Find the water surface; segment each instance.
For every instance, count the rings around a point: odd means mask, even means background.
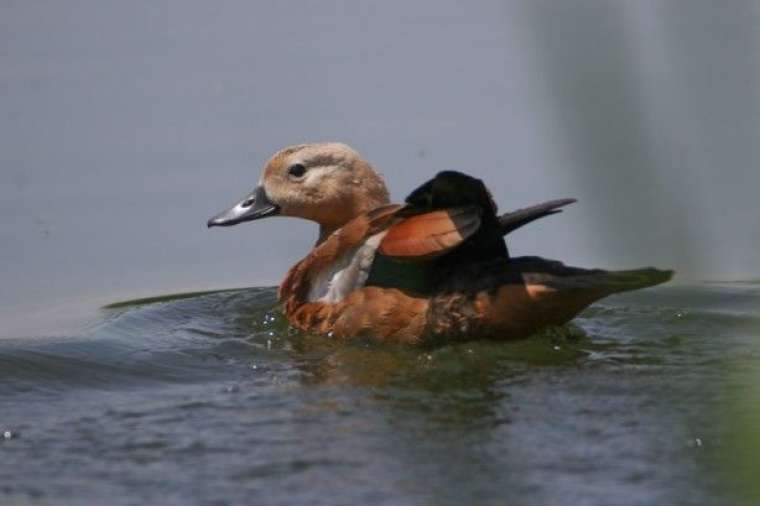
[[[559,258],[569,264],[617,269],[650,265],[677,270],[681,280],[756,278],[760,271],[759,182],[758,2],[562,0],[400,2],[100,1],[0,1],[0,466],[0,504],[458,504],[725,505],[725,490],[755,484],[760,471],[742,462],[760,462],[757,399],[758,284],[718,284],[652,290],[607,300],[585,312],[572,328],[512,344],[477,342],[428,350],[340,344],[290,332],[274,307],[273,289],[250,289],[148,301],[96,311],[112,301],[208,288],[274,284],[314,244],[315,227],[299,221],[270,220],[227,231],[206,231],[207,218],[250,191],[270,153],[287,144],[336,139],[353,145],[385,176],[395,202],[441,169],[463,170],[486,181],[503,211],[559,197],[578,197],[579,205],[510,236],[510,252]]]
[[[394,504],[463,504],[708,505],[735,500],[726,493],[740,473],[734,465],[729,437],[737,427],[725,413],[752,415],[758,408],[745,398],[752,364],[758,359],[760,285],[752,284],[711,284],[691,287],[666,287],[610,298],[590,308],[570,326],[514,343],[475,342],[432,348],[378,346],[367,342],[345,344],[292,331],[276,308],[274,288],[255,288],[143,301],[104,309],[101,318],[79,333],[35,339],[0,340],[0,498],[1,504]]]

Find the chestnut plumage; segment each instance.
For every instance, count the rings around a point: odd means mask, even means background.
[[[546,327],[564,324],[593,302],[610,294],[652,286],[670,280],[673,271],[650,268],[622,271],[568,267],[559,262],[535,257],[510,258],[503,236],[537,219],[555,214],[575,199],[557,199],[499,216],[494,200],[482,180],[454,171],[443,171],[413,191],[403,204],[390,204],[383,179],[351,148],[341,143],[315,143],[288,147],[275,154],[265,166],[258,191],[279,215],[299,217],[316,222],[320,227],[317,243],[308,255],[289,270],[278,292],[289,322],[297,329],[343,339],[360,337],[399,343],[421,343],[429,341],[479,339],[514,339],[528,336]],[[263,213],[247,220],[267,216]]]

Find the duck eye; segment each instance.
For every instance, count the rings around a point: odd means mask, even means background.
[[[306,170],[305,166],[301,164],[295,164],[288,167],[288,172],[289,176],[296,178],[301,178],[305,174]]]

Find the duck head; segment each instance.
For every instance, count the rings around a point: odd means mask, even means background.
[[[297,145],[285,148],[274,154],[264,167],[258,186],[248,195],[233,207],[218,214],[208,221],[208,226],[228,226],[272,216],[287,216],[303,218],[320,224],[320,240],[362,213],[388,203],[389,197],[384,181],[357,152],[345,144],[330,142]]]

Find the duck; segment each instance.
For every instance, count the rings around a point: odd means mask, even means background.
[[[443,170],[411,192],[403,203],[392,203],[384,179],[356,150],[340,142],[319,142],[290,146],[276,152],[265,164],[256,188],[235,205],[207,220],[207,227],[226,227],[271,217],[296,217],[317,223],[318,235],[314,248],[288,271],[278,290],[279,303],[290,325],[298,330],[340,340],[367,339],[383,343],[416,344],[483,339],[511,340],[529,337],[549,327],[563,326],[594,302],[613,294],[654,286],[671,280],[674,271],[650,267],[630,270],[586,269],[535,256],[511,257],[504,236],[536,220],[556,214],[577,200],[569,198],[557,199],[501,214],[483,181],[458,171]]]

